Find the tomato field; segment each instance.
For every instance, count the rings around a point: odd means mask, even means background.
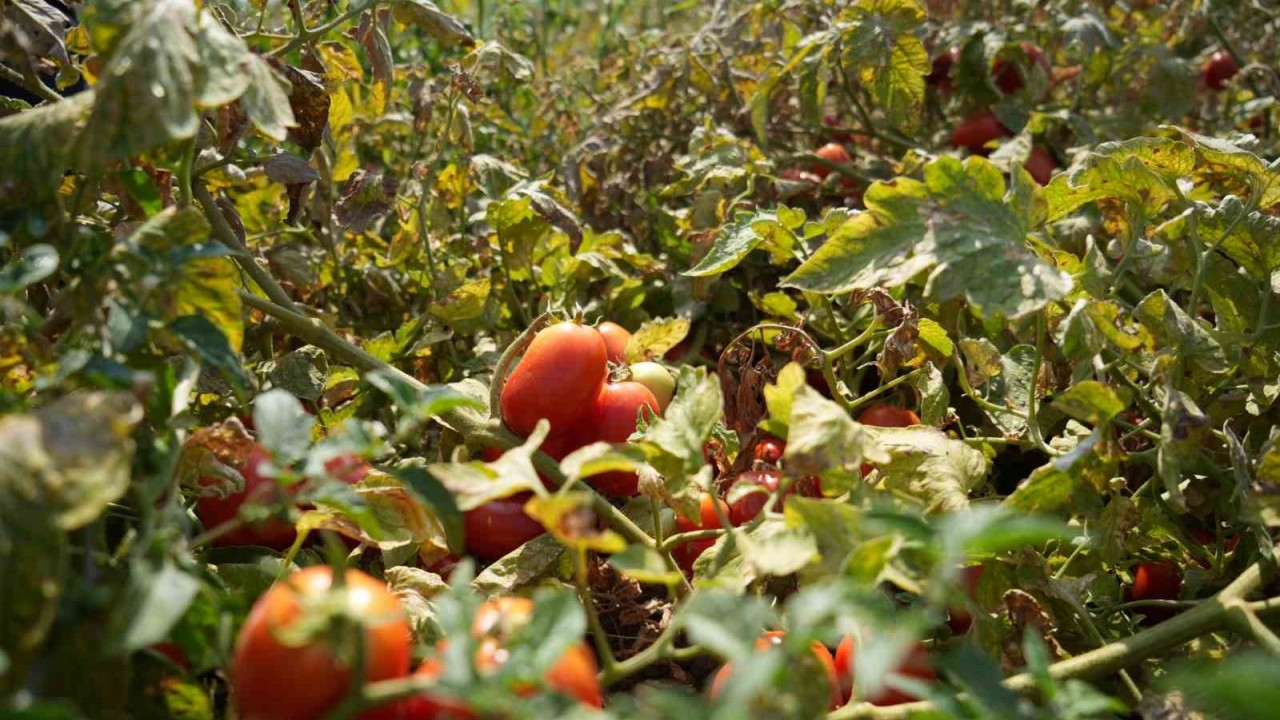
[[[1280,5],[1252,0],[0,0],[0,717],[27,720],[434,720],[548,718],[1104,719],[1280,719],[1280,403]]]

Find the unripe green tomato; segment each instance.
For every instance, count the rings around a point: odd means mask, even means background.
[[[648,388],[658,402],[660,411],[664,411],[675,393],[675,379],[665,367],[655,362],[645,361],[631,365],[630,369],[633,380],[642,384]]]

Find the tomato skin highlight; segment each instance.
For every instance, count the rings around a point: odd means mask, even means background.
[[[1213,90],[1222,90],[1226,88],[1231,80],[1239,71],[1239,64],[1228,51],[1217,51],[1208,57],[1203,65],[1201,82],[1207,88]]]
[[[272,459],[270,452],[262,445],[254,445],[240,471],[244,480],[244,490],[223,498],[208,496],[200,497],[196,503],[196,513],[206,530],[211,529],[236,518],[240,508],[246,501],[269,505],[279,501],[282,492],[275,479],[264,474]],[[292,524],[275,517],[261,522],[243,525],[214,539],[214,546],[256,545],[284,551],[292,545],[296,537],[296,530]]]
[[[604,339],[595,328],[568,322],[551,326],[538,333],[509,376],[500,393],[500,404],[504,422],[518,434],[528,437],[540,419],[547,419],[554,431],[564,432],[573,426],[599,393],[607,378],[607,351]]]
[[[351,669],[341,665],[323,639],[295,647],[283,645],[273,633],[305,620],[303,598],[322,595],[332,586],[332,570],[327,566],[315,566],[295,572],[273,586],[254,604],[237,639],[229,674],[233,702],[241,720],[309,720],[323,716],[343,699],[352,681]],[[351,611],[368,622],[363,631],[366,650],[364,683],[396,678],[409,674],[411,634],[400,600],[381,582],[358,570],[346,570],[344,592]],[[362,716],[367,719],[388,717],[389,708],[377,708]]]
[[[844,702],[847,703],[853,700],[853,689],[856,670],[855,653],[855,644],[852,637],[846,636],[838,646],[834,658],[835,667]],[[936,682],[937,675],[927,650],[923,645],[916,643],[895,670],[896,674],[929,682]],[[894,688],[882,687],[873,695],[865,699],[870,704],[878,706],[887,706],[903,704],[921,699]]]
[[[953,147],[968,149],[971,153],[984,155],[989,152],[987,144],[997,139],[1010,136],[1011,132],[1001,123],[991,111],[985,110],[971,116],[963,121],[953,129],[950,142]]]
[[[1000,58],[993,62],[991,72],[993,81],[1003,94],[1008,95],[1021,90],[1025,84],[1024,70],[1017,63],[1004,58]],[[1026,64],[1028,68],[1039,65],[1047,75],[1051,70],[1050,62],[1041,48],[1027,41],[1020,41],[1019,46],[1026,59]]]
[[[730,511],[725,502],[708,493],[704,493],[700,502],[700,516],[697,522],[676,514],[676,528],[679,533],[717,529],[722,527],[716,505],[728,516]],[[694,563],[700,555],[715,544],[715,537],[683,543],[672,550],[673,557],[686,575],[692,575]]]
[[[834,710],[843,705],[843,701],[836,663],[828,649],[820,643],[814,642],[812,648],[827,680],[830,691],[830,710]],[[715,674],[708,693],[712,699],[718,698],[722,693],[724,686],[732,675],[733,667],[732,663],[727,663]],[[772,646],[781,644],[786,632],[774,630],[765,632],[755,643],[755,648],[761,652]]]
[[[634,432],[641,412],[655,416],[659,415],[659,404],[653,393],[641,383],[632,381],[605,384],[596,399],[582,415],[576,435],[579,447],[595,442],[624,443]],[[587,478],[587,482],[603,494],[613,497],[630,497],[637,493],[638,479],[635,473],[623,471],[610,471]]]
[[[499,559],[526,542],[543,534],[545,530],[541,523],[525,514],[524,506],[533,494],[525,492],[508,497],[494,500],[464,513],[463,518],[467,553],[481,560],[492,561]]]
[[[1036,182],[1041,185],[1047,185],[1051,179],[1054,172],[1058,167],[1056,162],[1048,151],[1039,146],[1033,146],[1028,157],[1023,166]]]
[[[596,328],[603,339],[605,344],[608,362],[625,363],[625,349],[632,333],[620,325],[610,321],[606,321],[599,324]]]

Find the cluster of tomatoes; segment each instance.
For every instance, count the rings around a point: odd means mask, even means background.
[[[542,330],[535,337],[503,385],[499,399],[504,423],[522,437],[530,434],[540,420],[546,420],[551,428],[540,449],[558,461],[576,449],[595,442],[625,443],[637,427],[638,419],[652,419],[663,412],[674,394],[676,382],[668,370],[658,363],[646,361],[629,365],[626,380],[610,381],[610,363],[617,367],[624,363],[630,332],[615,323],[605,322],[596,327],[566,321]],[[463,514],[468,553],[480,560],[493,561],[544,532],[542,525],[523,511],[531,493],[525,492],[492,501]],[[634,472],[612,471],[593,476],[587,480],[598,491],[610,497],[623,498],[637,494],[638,479]],[[494,461],[501,453],[496,448],[485,448],[481,457]]]
[[[360,571],[348,569],[340,586],[335,584],[332,568],[315,566],[295,572],[270,588],[254,605],[239,633],[229,674],[233,703],[241,720],[310,720],[325,716],[345,700],[353,687],[352,654],[357,646],[355,633],[341,634],[344,624],[359,633],[364,683],[409,677],[412,660],[412,636],[403,605],[385,584]],[[533,611],[533,601],[519,597],[500,597],[483,602],[472,619],[472,633],[476,648],[474,666],[477,673],[493,672],[509,659],[503,644],[529,621]],[[584,642],[569,647],[550,667],[545,679],[548,689],[597,708],[602,705],[595,658]],[[424,693],[370,709],[359,716],[362,720],[472,720],[478,716],[463,701],[437,693]],[[415,675],[434,679],[443,671],[437,654],[417,667]],[[534,688],[517,688],[517,692],[532,692]]]
[[[997,58],[992,64],[990,70],[992,84],[1004,95],[1012,95],[1023,90],[1028,84],[1028,73],[1038,68],[1047,78],[1051,72],[1051,64],[1042,48],[1026,41],[1017,44],[1015,54]],[[952,130],[950,140],[951,146],[984,156],[990,152],[990,143],[1013,134],[988,107],[968,117]],[[941,94],[947,94],[953,89],[952,72],[960,57],[961,48],[951,46],[933,60],[927,83]],[[1058,165],[1050,152],[1041,145],[1033,145],[1024,167],[1039,184],[1047,184]]]

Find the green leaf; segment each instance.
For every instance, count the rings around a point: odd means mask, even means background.
[[[949,438],[937,428],[916,427],[910,428],[874,428],[863,425],[864,431],[871,434],[871,441],[890,457],[886,463],[873,460],[884,477],[885,485],[905,492],[923,501],[928,512],[949,512],[967,507],[969,503],[968,493],[985,480],[989,467],[986,457],[978,450],[970,447],[962,441]]]
[[[680,570],[669,569],[664,559],[657,551],[638,544],[628,545],[625,550],[610,557],[609,562],[613,567],[626,576],[643,583],[673,586],[679,583],[681,579]]]
[[[476,41],[466,27],[454,17],[442,10],[431,0],[394,0],[392,7],[393,17],[399,22],[420,27],[439,42],[446,45],[461,45],[467,47],[475,45]]]
[[[142,408],[130,393],[85,392],[67,396],[47,405],[31,415],[11,415],[0,420],[0,495],[38,504],[63,531],[75,530],[97,519],[108,505],[123,496],[129,485],[135,446],[132,429],[142,418]]]
[[[731,223],[724,225],[717,236],[711,249],[694,267],[684,272],[686,276],[703,277],[721,274],[732,269],[742,262],[750,252],[767,241],[778,251],[789,251],[798,242],[793,232],[779,220],[777,211],[762,211],[754,214],[741,214]]]
[[[1019,317],[1042,308],[1046,302],[1062,299],[1072,287],[1070,276],[1036,256],[1027,241],[1031,221],[1004,202],[1005,185],[999,170],[987,160],[973,156],[964,162],[945,156],[925,166],[925,183],[899,177],[891,183],[874,183],[865,194],[867,211],[853,215],[804,263],[783,281],[783,285],[819,293],[834,294],[878,286],[897,287],[927,272],[925,295],[938,301],[962,297],[985,313]]]
[[[50,276],[57,269],[59,262],[59,255],[52,246],[45,244],[36,244],[24,249],[21,253],[7,264],[0,268],[0,294],[13,294]]]
[[[895,124],[913,120],[912,114],[922,106],[925,92],[925,77],[930,71],[929,55],[917,35],[926,18],[923,6],[914,0],[859,0],[850,11],[857,22],[852,31],[843,37],[844,63],[872,93],[878,107],[884,111]]]
[[[890,459],[868,434],[868,427],[854,422],[841,406],[806,385],[795,394],[791,408],[786,448],[783,459],[788,473],[797,476],[817,475],[834,470],[856,473],[864,462],[880,463]]]
[[[752,653],[755,641],[762,631],[771,625],[770,621],[772,614],[767,604],[760,598],[752,596],[740,596],[724,590],[700,590],[694,591],[673,620],[687,631],[692,642],[706,647],[718,655],[731,659],[743,658]]]
[[[1059,173],[1045,189],[1049,205],[1048,220],[1053,221],[1061,219],[1086,204],[1104,198],[1117,198],[1154,211],[1175,197],[1175,179],[1190,174],[1195,165],[1194,151],[1186,145],[1170,139],[1141,137],[1126,141],[1103,143],[1095,148],[1069,173]]]
[[[311,445],[311,433],[315,420],[304,408],[297,398],[283,389],[272,389],[258,396],[254,401],[253,418],[258,440],[263,445],[282,463],[290,464],[304,457]]]
[[[551,534],[546,534],[528,541],[507,555],[491,564],[472,581],[477,588],[488,593],[507,594],[527,586],[544,577],[558,574],[566,548]]]
[[[1070,416],[1093,425],[1097,425],[1109,421],[1123,411],[1129,405],[1130,393],[1127,388],[1112,388],[1093,380],[1086,380],[1075,384],[1055,398],[1053,406]]]
[[[34,208],[53,198],[70,162],[70,153],[94,99],[94,91],[87,91],[70,98],[0,118],[0,208]]]
[[[660,358],[686,338],[690,327],[690,321],[686,318],[675,318],[647,320],[629,339],[623,353],[629,363],[650,359]]]
[[[1052,460],[1047,464],[1037,469],[1004,501],[1004,505],[1015,510],[1045,514],[1094,512],[1101,508],[1101,500],[1097,484],[1100,478],[1105,482],[1115,468],[1095,452],[1106,429],[1099,427],[1086,439],[1069,452]]]
[[[591,513],[592,494],[588,492],[561,492],[554,495],[532,497],[525,505],[525,513],[538,520],[563,544],[571,548],[608,554],[620,552],[626,548],[626,541],[622,536],[610,529],[598,529],[593,525],[582,524],[577,518],[594,517]]]
[[[200,587],[199,580],[167,560],[157,563],[145,560],[132,562],[126,600],[121,606],[122,615],[116,622],[112,639],[108,642],[109,650],[114,653],[127,654],[164,640],[192,602]]]
[[[1190,316],[1162,290],[1157,290],[1144,298],[1135,309],[1134,316],[1158,338],[1162,341],[1166,351],[1186,357],[1206,372],[1215,373],[1227,372],[1229,366],[1224,349],[1208,330]]]
[[[1270,716],[1280,704],[1280,684],[1273,681],[1280,670],[1280,660],[1259,650],[1242,650],[1223,659],[1209,660],[1185,661],[1170,669],[1169,675],[1161,683],[1164,687],[1181,692],[1190,706],[1221,718],[1260,718]]]

